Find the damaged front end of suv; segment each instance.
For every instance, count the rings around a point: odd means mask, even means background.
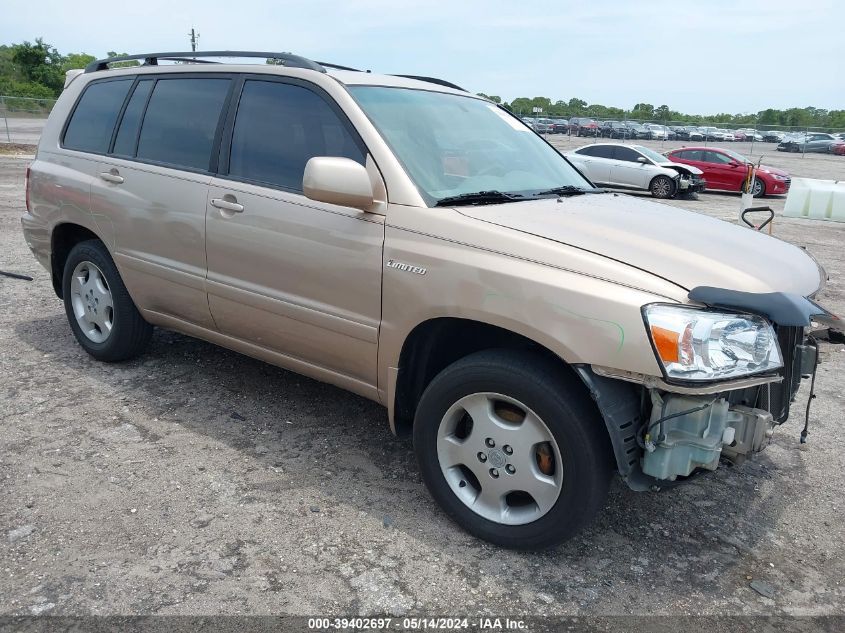
[[[800,440],[804,444],[808,434],[809,415],[819,358],[819,345],[810,328],[814,324],[842,336],[843,321],[810,299],[793,293],[752,293],[702,286],[689,291],[690,305],[655,303],[642,307],[644,324],[663,374],[662,378],[585,365],[576,368],[597,404],[608,427],[619,472],[633,490],[658,490],[718,467],[722,458],[739,464],[763,449],[777,426],[786,422],[803,378],[811,382]]]

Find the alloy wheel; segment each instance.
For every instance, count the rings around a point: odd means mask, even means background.
[[[465,396],[449,408],[440,423],[437,439],[437,455],[442,474],[455,496],[474,512],[488,520],[507,525],[522,525],[536,520],[545,515],[555,505],[563,486],[561,454],[552,433],[540,417],[519,401],[504,395],[484,392]]]
[[[89,261],[82,261],[74,269],[71,280],[71,301],[74,315],[81,331],[90,340],[95,343],[103,343],[109,336],[114,326],[114,310],[112,294],[107,281],[102,271],[96,265]]]

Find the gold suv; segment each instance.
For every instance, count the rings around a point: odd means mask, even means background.
[[[288,54],[236,52],[146,54],[98,61],[71,73],[47,124],[27,180],[26,242],[49,272],[78,342],[94,358],[113,363],[141,354],[155,325],[188,334],[346,389],[385,405],[393,432],[411,435],[424,482],[444,511],[469,532],[502,546],[544,548],[572,535],[601,509],[614,472],[635,490],[655,490],[717,467],[721,457],[739,461],[759,450],[775,426],[785,421],[802,377],[815,374],[816,346],[804,335],[811,318],[836,326],[839,320],[812,301],[825,275],[807,253],[780,240],[701,215],[600,189],[511,112],[442,80],[354,71]],[[263,63],[192,63],[220,58],[257,58]]]

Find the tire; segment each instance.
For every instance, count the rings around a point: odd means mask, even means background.
[[[577,377],[553,361],[533,353],[509,350],[485,350],[458,360],[435,377],[424,392],[416,413],[413,431],[414,448],[423,479],[432,496],[451,519],[473,535],[502,547],[527,550],[545,549],[561,543],[578,532],[603,507],[615,465],[603,419]],[[465,431],[460,445],[455,443],[459,427]],[[494,499],[497,503],[485,505],[485,499]],[[476,411],[471,416],[463,406]],[[522,415],[521,424],[512,425]],[[535,443],[549,437],[548,443]],[[521,485],[524,492],[514,492]]]
[[[663,199],[672,198],[675,194],[675,182],[669,177],[663,175],[659,175],[652,179],[648,189],[655,198]]]
[[[766,188],[765,183],[761,180],[755,177],[754,182],[752,186],[752,194],[754,198],[760,197],[764,197],[766,194]]]
[[[153,327],[143,319],[131,298],[108,251],[100,240],[88,240],[77,244],[71,250],[64,266],[62,285],[66,314],[71,328],[79,344],[93,357],[103,362],[114,362],[126,360],[141,354],[149,342]]]

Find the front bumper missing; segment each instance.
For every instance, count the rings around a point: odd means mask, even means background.
[[[819,355],[817,341],[806,333],[812,321],[843,333],[843,321],[808,298],[786,293],[754,294],[711,288],[698,288],[689,294],[691,299],[712,307],[737,309],[763,315],[775,325],[785,366],[777,373],[703,384],[672,384],[664,378],[599,366],[575,366],[601,412],[610,435],[619,472],[629,487],[635,490],[653,490],[675,485],[688,477],[717,468],[722,457],[739,463],[761,450],[777,425],[787,421],[790,407],[803,378],[815,378]],[[806,439],[809,404],[801,442]],[[808,404],[814,397],[812,381]]]

